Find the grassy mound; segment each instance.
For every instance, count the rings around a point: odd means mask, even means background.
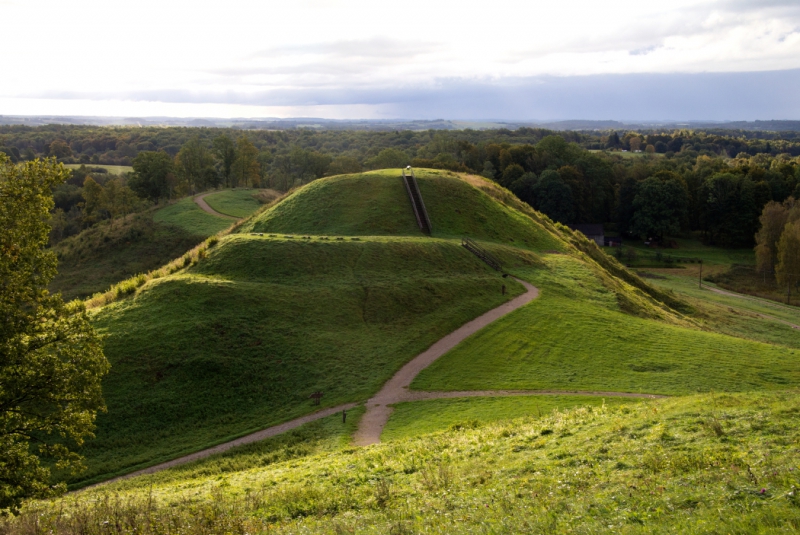
[[[241,232],[290,233],[325,235],[393,235],[420,236],[419,230],[399,170],[384,170],[354,175],[344,175],[318,180],[299,190],[277,205],[254,218],[251,223],[242,227]],[[564,245],[540,225],[532,224],[531,219],[492,198],[489,194],[449,171],[419,170],[417,174],[418,183],[433,227],[433,236],[456,238],[463,236],[538,250],[560,248]]]
[[[800,441],[800,398],[794,393],[695,396],[605,407],[588,407],[468,429],[458,426],[446,432],[364,448],[328,451],[318,448],[305,458],[295,442],[273,443],[272,453],[247,451],[249,469],[236,469],[236,454],[189,467],[98,488],[57,501],[30,505],[21,517],[3,522],[5,533],[102,533],[105,525],[123,526],[130,532],[233,533],[505,533],[754,533],[793,532],[800,528],[800,476],[796,444]],[[334,441],[336,434],[331,420],[329,432]]]
[[[113,368],[103,385],[109,413],[99,416],[97,438],[83,448],[90,469],[81,478],[84,483],[163,460],[313,411],[308,395],[317,390],[324,391],[323,407],[367,398],[405,362],[456,327],[524,290],[520,285],[505,280],[509,295],[501,296],[501,277],[455,242],[425,239],[306,240],[234,235],[223,238],[199,262],[177,273],[146,283],[134,297],[102,308],[94,316],[95,326],[107,337],[105,347]]]
[[[175,259],[199,244],[205,239],[231,226],[232,220],[211,215],[203,211],[192,199],[187,197],[164,207],[133,215],[113,223],[105,221],[57,244],[53,249],[59,259],[58,272],[50,287],[52,292],[61,292],[65,299],[81,299],[106,290],[115,284],[137,274],[144,273],[154,270]],[[243,217],[255,212],[261,205],[253,196],[254,190],[226,190],[207,196],[207,202],[216,203],[222,209],[222,213]]]

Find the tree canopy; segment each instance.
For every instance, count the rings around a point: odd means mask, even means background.
[[[129,181],[129,186],[139,196],[156,202],[163,198],[168,198],[170,194],[170,183],[173,175],[174,167],[172,158],[165,152],[146,151],[138,154],[132,163],[134,172]]]
[[[53,159],[14,165],[4,155],[0,155],[0,258],[0,353],[0,503],[0,509],[16,509],[25,498],[47,496],[65,489],[62,485],[51,485],[49,464],[59,469],[79,469],[81,459],[73,450],[92,434],[96,412],[104,408],[100,381],[110,366],[102,351],[100,340],[91,327],[81,302],[64,303],[59,295],[51,295],[46,288],[56,272],[56,256],[45,249],[50,228],[46,221],[53,206],[51,188],[67,179],[67,171]]]

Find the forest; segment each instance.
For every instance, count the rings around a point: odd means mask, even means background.
[[[280,131],[213,128],[152,128],[47,125],[43,127],[0,126],[0,150],[16,161],[53,156],[63,163],[82,164],[55,193],[54,241],[76,233],[100,220],[123,216],[151,204],[218,187],[259,187],[285,191],[324,176],[409,165],[474,173],[493,179],[538,210],[563,223],[605,223],[611,232],[658,241],[683,232],[697,232],[706,243],[727,247],[752,247],[761,225],[759,219],[768,202],[781,203],[800,196],[800,143],[794,136],[710,133],[701,131],[556,132],[545,129],[375,132],[298,129]],[[96,165],[131,165],[132,171],[117,178]]]

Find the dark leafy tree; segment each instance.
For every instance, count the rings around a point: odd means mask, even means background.
[[[513,183],[524,175],[525,171],[521,165],[515,163],[511,163],[505,168],[499,181],[500,184],[505,187],[510,187]]]
[[[133,161],[133,172],[128,182],[131,189],[140,197],[157,202],[161,199],[169,198],[171,192],[170,188],[174,167],[172,158],[164,152],[145,151],[140,153]]]
[[[220,168],[222,181],[229,187],[231,186],[231,177],[232,169],[236,156],[235,145],[229,136],[223,134],[213,139],[213,150],[216,157],[220,163]]]
[[[746,176],[729,173],[719,173],[709,178],[703,183],[700,192],[704,201],[701,217],[701,224],[709,242],[724,246],[752,246],[755,233],[758,227],[758,219],[761,213],[763,205],[757,206],[755,193],[756,189],[755,184]]]
[[[352,173],[357,173],[362,171],[362,165],[357,159],[351,156],[342,155],[333,159],[328,168],[327,174],[332,175],[336,175]]]
[[[539,179],[533,172],[529,172],[524,174],[512,184],[509,188],[518,198],[532,206],[535,204],[534,188]]]
[[[651,177],[638,184],[633,202],[634,211],[631,223],[631,232],[642,237],[663,240],[665,235],[678,233],[682,222],[686,217],[688,201],[685,185],[678,178],[669,178],[665,180],[655,177]]]
[[[404,167],[410,163],[411,159],[405,152],[395,148],[387,148],[382,150],[374,157],[369,159],[365,162],[365,166],[370,169],[399,168]]]
[[[52,142],[49,147],[49,154],[59,159],[67,157],[72,156],[72,151],[69,145],[65,141],[61,139],[57,139]]]
[[[220,177],[214,166],[214,157],[204,142],[198,137],[192,137],[181,149],[175,158],[175,167],[178,177],[189,184],[194,191],[217,187],[219,183]],[[258,157],[256,152],[254,158]]]
[[[534,208],[544,213],[554,220],[563,223],[568,223],[573,221],[574,217],[573,202],[573,198],[571,189],[561,178],[557,172],[550,170],[543,172],[531,189],[534,200]]]

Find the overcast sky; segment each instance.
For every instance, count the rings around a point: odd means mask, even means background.
[[[0,115],[30,114],[199,117],[283,117],[544,120],[572,119],[693,120],[800,119],[800,0],[679,0],[637,2],[609,0],[380,1],[298,0],[267,1],[145,0],[0,0],[0,49],[4,50],[0,84]]]

